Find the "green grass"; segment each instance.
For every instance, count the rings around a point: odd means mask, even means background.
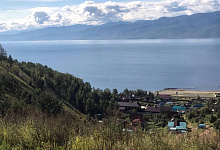
[[[30,76],[29,78],[27,75],[26,76],[24,72],[20,70],[20,69],[17,65],[13,65],[12,68],[13,69],[5,69],[7,65],[7,63],[1,62],[0,65],[1,69],[3,69],[3,70],[8,72],[9,76],[10,75],[20,83],[22,83],[22,84],[30,89],[34,89],[29,85],[25,82],[25,81],[21,79],[22,78],[16,75],[12,72],[10,72],[16,70],[18,73],[19,74],[25,78],[27,82],[28,81],[30,80]]]
[[[64,100],[62,100],[63,106],[63,107],[65,111],[75,115],[79,117],[84,118],[87,116],[83,114],[79,111],[79,110],[74,107],[68,102]]]
[[[32,87],[28,85],[28,84],[17,76],[10,72],[9,74],[12,76],[21,83],[30,89],[34,89]]]

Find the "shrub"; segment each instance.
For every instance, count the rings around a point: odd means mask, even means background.
[[[210,123],[212,123],[216,121],[216,117],[213,116],[213,114],[211,114],[209,119]]]
[[[213,123],[215,124],[213,124],[215,129],[220,131],[220,120],[218,120]]]

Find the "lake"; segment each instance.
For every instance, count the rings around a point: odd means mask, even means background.
[[[155,39],[150,40],[79,40],[57,41],[24,41],[0,42],[8,54],[19,61],[29,61],[37,63],[40,63],[58,71],[66,73],[67,72],[82,79],[86,82],[90,82],[93,87],[103,89],[107,88],[112,89],[117,88],[121,93],[126,87],[130,90],[142,89],[149,91],[154,91],[161,90],[165,88],[180,88],[198,90],[220,90],[220,39],[163,39]]]

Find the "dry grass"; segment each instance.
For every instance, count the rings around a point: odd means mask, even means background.
[[[208,131],[201,135],[197,131],[185,134],[171,134],[165,130],[155,131],[155,134],[151,134],[147,131],[142,131],[140,127],[134,132],[128,132],[122,131],[122,126],[116,122],[114,118],[110,119],[105,119],[102,124],[93,119],[89,120],[81,119],[71,114],[67,114],[55,117],[48,117],[44,114],[33,109],[29,109],[22,115],[12,113],[5,118],[0,120],[0,149],[77,149],[88,150],[92,149],[113,150],[136,150],[138,149],[143,150],[147,149],[156,150],[176,150],[177,148],[181,150],[192,149],[192,150],[196,149],[220,149],[220,135],[213,129]]]

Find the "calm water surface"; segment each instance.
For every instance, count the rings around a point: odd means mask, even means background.
[[[122,91],[126,88],[134,90],[141,89],[151,91],[160,90],[164,88],[190,88],[198,90],[220,90],[220,39],[198,39],[188,40],[179,39],[177,40],[105,40],[61,41],[38,41],[0,42],[8,53],[20,61],[29,61],[43,64],[61,72],[67,72],[72,74],[77,77],[81,78],[85,81],[91,83],[92,87],[104,89],[107,88],[111,89],[116,88],[120,91]]]

